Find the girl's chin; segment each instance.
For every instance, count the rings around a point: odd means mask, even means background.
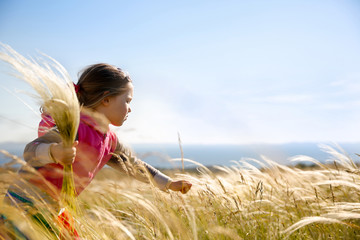
[[[123,123],[111,123],[113,126],[118,127],[122,126]]]
[[[118,127],[122,126],[125,120],[123,122],[119,123],[112,124],[117,127]]]
[[[120,122],[112,123],[113,126],[119,127],[123,125],[123,123],[128,119],[126,118],[124,119]]]

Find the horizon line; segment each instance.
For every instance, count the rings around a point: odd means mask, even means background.
[[[339,141],[337,142],[328,140],[326,141],[299,141],[277,142],[247,142],[239,143],[221,142],[217,143],[209,142],[210,143],[202,142],[204,143],[198,142],[193,142],[187,143],[182,142],[181,145],[275,145],[296,144],[339,144],[360,144],[360,140],[358,141]],[[128,142],[124,142],[125,145],[179,145],[179,142]],[[0,141],[0,145],[11,144],[26,144],[30,142],[25,141]]]

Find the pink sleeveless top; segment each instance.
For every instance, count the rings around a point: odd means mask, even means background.
[[[79,195],[92,180],[101,168],[102,169],[112,156],[112,154],[115,150],[117,142],[116,134],[108,129],[105,133],[100,129],[94,119],[87,115],[81,113],[77,139],[79,142],[75,159],[73,167],[75,186],[77,195]],[[47,181],[53,184],[60,193],[62,187],[63,177],[63,167],[61,164],[51,163],[37,169]],[[48,115],[42,114],[42,120],[39,125],[38,133],[39,137],[43,135],[51,128],[55,126],[53,119]]]

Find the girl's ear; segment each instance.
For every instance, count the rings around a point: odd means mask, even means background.
[[[101,102],[103,105],[103,106],[107,106],[108,105],[110,101],[110,97],[108,96],[107,96],[103,98]],[[109,91],[105,91],[103,94],[104,97],[106,95],[110,92]]]
[[[108,106],[110,102],[110,98],[108,97],[104,97],[106,98],[103,98],[101,102],[103,105],[104,106]]]

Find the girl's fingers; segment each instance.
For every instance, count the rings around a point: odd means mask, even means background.
[[[55,160],[55,162],[58,162],[62,164],[63,165],[71,164],[74,162],[76,154],[76,146],[78,145],[78,141],[75,141],[72,147],[63,147],[65,146],[61,143],[59,143],[52,145],[51,144],[50,151],[51,155]]]
[[[191,189],[192,185],[190,182],[183,180],[178,180],[180,181],[175,181],[170,185],[170,189],[174,191],[179,191],[184,194],[188,192]]]
[[[184,194],[186,193],[191,189],[192,185],[190,182],[186,181],[182,181],[182,185],[180,191],[180,192]]]
[[[75,157],[76,153],[76,148],[72,148],[68,149],[64,149],[64,156],[68,158],[71,157]]]
[[[186,193],[191,189],[192,185],[192,184],[188,182],[187,181],[184,185],[183,183],[183,187],[181,191],[184,195]]]
[[[72,164],[74,162],[76,155],[76,147],[74,147],[78,144],[76,143],[73,144],[76,145],[70,148],[67,148],[63,150],[64,154],[64,161],[62,161],[66,164]]]

